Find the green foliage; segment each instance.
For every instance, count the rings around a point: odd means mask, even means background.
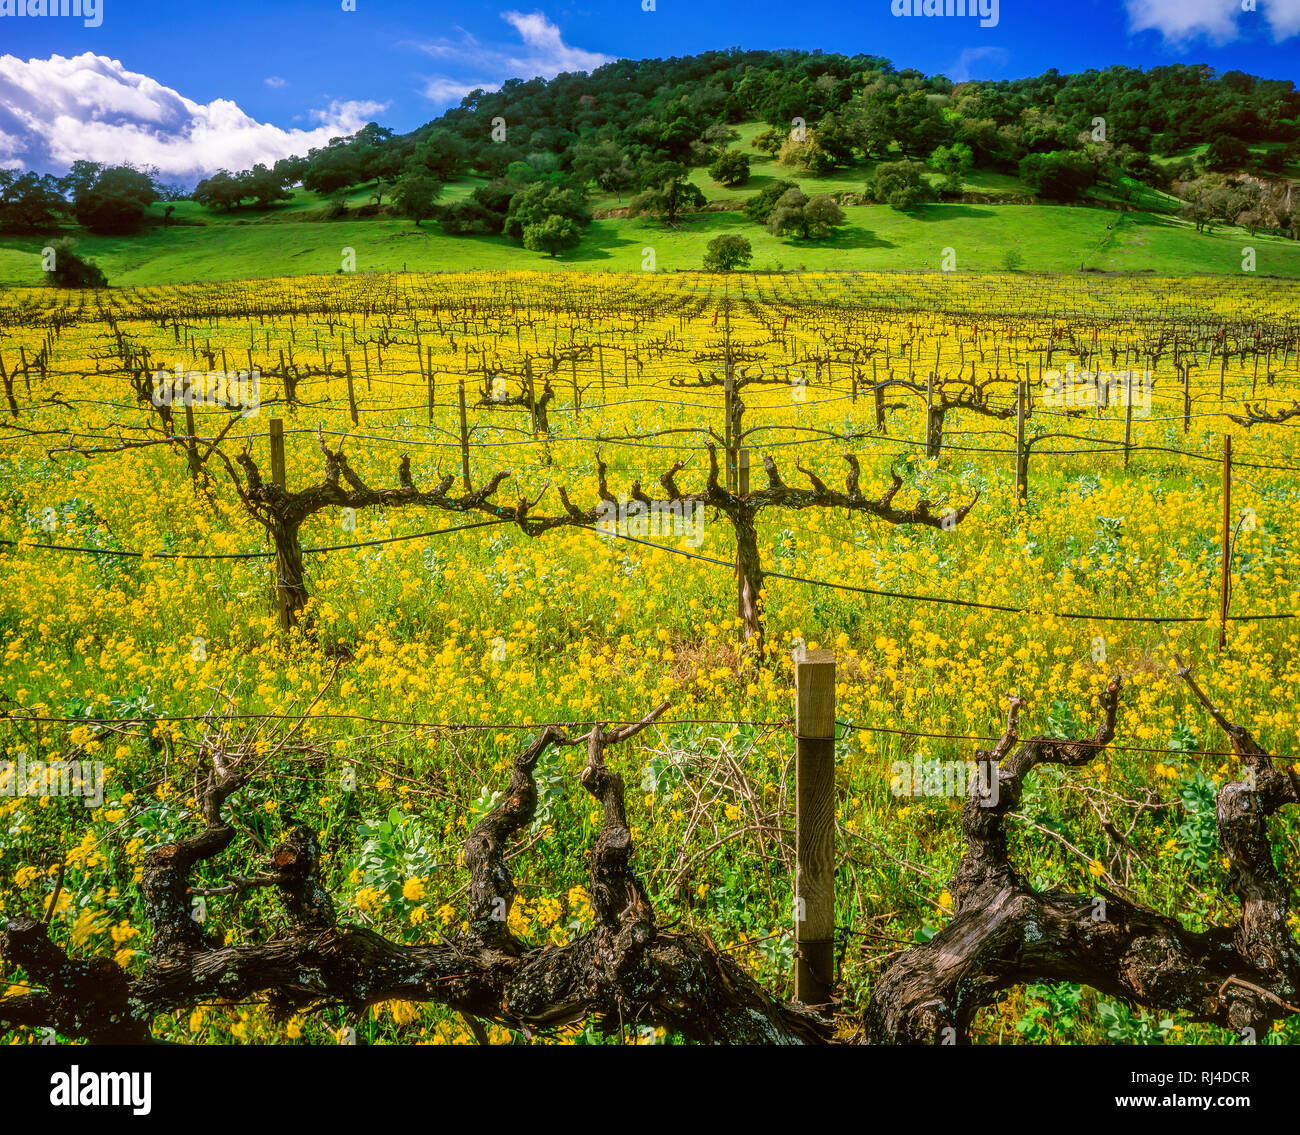
[[[816,176],[824,176],[832,172],[838,164],[834,156],[822,146],[819,138],[810,130],[802,140],[788,139],[783,143],[778,159],[780,164],[796,168]]]
[[[37,233],[53,229],[68,212],[68,206],[59,189],[58,181],[50,176],[40,177],[34,173],[19,174],[11,170],[0,170],[0,233]]]
[[[535,835],[549,824],[555,823],[560,817],[561,806],[569,794],[569,777],[565,768],[563,758],[556,749],[547,749],[534,769],[534,780],[537,791],[537,806],[530,830]]]
[[[1239,138],[1224,134],[1212,139],[1204,154],[1205,165],[1208,170],[1221,171],[1238,169],[1250,162],[1250,152],[1245,143]]]
[[[725,234],[714,238],[707,246],[703,266],[706,271],[727,272],[748,266],[753,255],[751,242],[744,237],[732,234]]]
[[[581,143],[574,149],[572,166],[575,176],[584,183],[594,182],[602,191],[620,193],[632,186],[634,178],[633,167],[625,150],[613,140],[606,139],[593,143]]]
[[[117,166],[102,169],[95,178],[94,182],[77,195],[74,206],[77,221],[93,233],[118,235],[136,232],[143,226],[149,205],[157,198],[157,190],[151,176],[128,166]]]
[[[51,286],[63,288],[102,288],[108,286],[105,274],[96,264],[78,255],[74,250],[74,244],[71,238],[63,238],[51,246],[54,252],[52,269],[45,273],[47,283]]]
[[[521,189],[511,197],[503,225],[504,234],[522,244],[526,227],[545,225],[550,216],[566,218],[579,230],[590,224],[592,219],[577,189],[558,187],[548,182],[539,182]],[[551,233],[560,231],[552,227]]]
[[[289,168],[278,163],[273,170],[261,164],[235,175],[223,170],[199,182],[190,195],[191,199],[210,208],[229,211],[240,206],[244,200],[252,200],[258,209],[267,209],[278,201],[290,199],[292,195],[286,187],[290,176]]]
[[[1015,1028],[1029,1044],[1067,1043],[1076,1028],[1081,1011],[1084,989],[1080,984],[1062,983],[1028,985],[1025,991],[1028,1003],[1025,1013],[1015,1024]]]
[[[354,865],[366,885],[386,893],[394,898],[399,897],[404,880],[414,877],[428,878],[441,867],[430,848],[434,845],[415,815],[395,807],[390,809],[385,819],[378,821],[371,820],[358,825],[358,834],[362,841]],[[491,804],[482,810],[484,815],[495,802],[496,793]]]
[[[789,191],[800,189],[796,182],[785,180],[779,180],[769,184],[752,197],[748,199],[743,207],[744,214],[756,223],[765,224],[778,201]]]
[[[465,171],[470,151],[464,141],[456,135],[444,129],[436,129],[425,135],[415,147],[406,165],[407,172],[421,172],[442,181],[452,180]]]
[[[709,175],[716,182],[731,187],[744,184],[750,177],[750,160],[748,155],[738,150],[728,150],[716,159],[709,168]]]
[[[1184,818],[1177,831],[1178,848],[1174,855],[1176,860],[1203,872],[1209,870],[1213,865],[1217,847],[1216,802],[1216,786],[1198,768],[1193,775],[1182,779],[1178,791]]]
[[[974,156],[970,145],[959,142],[949,146],[936,147],[929,156],[928,163],[930,168],[948,175],[968,173],[974,166]]]
[[[1098,1016],[1108,1038],[1116,1043],[1138,1045],[1151,1045],[1162,1044],[1174,1026],[1172,1019],[1154,1019],[1145,1010],[1135,1013],[1122,1002],[1104,999],[1098,1003]]]
[[[766,226],[769,232],[777,236],[794,235],[804,240],[823,239],[846,221],[843,211],[829,196],[823,195],[810,198],[799,189],[795,188],[786,192],[776,203],[767,220]]]
[[[1075,200],[1098,179],[1096,165],[1084,154],[1077,151],[1054,151],[1027,155],[1021,162],[1019,169],[1022,180],[1036,193],[1049,199],[1063,201]]]
[[[672,162],[658,170],[654,182],[635,196],[629,203],[628,212],[629,217],[649,215],[671,224],[687,209],[704,205],[707,201],[699,187],[687,179],[686,169]]]
[[[522,237],[523,246],[530,251],[544,251],[553,257],[560,251],[577,247],[581,237],[581,231],[571,218],[554,214],[546,217],[542,222],[529,224],[523,228]]]
[[[399,180],[393,190],[393,203],[401,214],[413,220],[417,226],[424,220],[436,214],[436,200],[442,190],[442,185],[433,178],[425,175],[407,173]]]
[[[778,155],[788,136],[788,131],[772,127],[756,135],[751,142],[752,147],[774,158]]]
[[[336,145],[332,144],[325,149],[313,151],[309,160],[309,165],[302,177],[302,183],[305,188],[327,196],[362,182],[363,178],[359,152],[340,142]]]
[[[900,211],[934,199],[934,193],[925,178],[926,167],[923,163],[912,161],[881,163],[877,168],[873,181],[868,187],[868,192],[878,201]]]
[[[1146,270],[1168,275],[1239,272],[1241,233],[1217,227],[1205,234],[1142,211],[1124,215],[1086,207],[1010,205],[970,209],[939,204],[926,207],[924,224],[912,213],[852,204],[842,207],[850,224],[833,243],[801,242],[792,261],[787,244],[736,212],[704,211],[693,216],[690,225],[656,232],[655,243],[660,267],[699,269],[709,241],[721,233],[742,232],[752,241],[755,266],[802,263],[810,270],[933,270],[935,248],[971,245],[960,261],[964,270],[998,272],[1006,249],[1020,248],[1036,272],[1074,272],[1082,263],[1112,271]],[[78,251],[99,263],[114,286],[165,284],[199,278],[222,280],[256,276],[335,272],[338,246],[364,247],[367,270],[479,268],[492,271],[517,268],[521,241],[503,240],[499,235],[514,188],[493,183],[444,187],[438,220],[461,201],[479,201],[490,213],[477,213],[469,240],[424,221],[422,239],[386,239],[411,230],[411,222],[390,211],[366,221],[357,217],[369,194],[361,190],[338,202],[337,232],[323,242],[320,225],[327,202],[304,190],[269,215],[209,213],[188,201],[178,203],[171,226],[152,223],[130,239],[78,234]],[[583,240],[594,252],[573,260],[528,254],[533,267],[545,270],[561,266],[591,270],[638,271],[646,234],[641,220],[609,216],[595,221]],[[42,286],[41,253],[49,236],[0,236],[0,286]],[[1263,272],[1300,276],[1300,242],[1262,234],[1256,241]],[[1117,234],[1102,246],[1098,244],[1113,222]],[[817,193],[816,183],[803,182],[806,192]],[[162,206],[154,205],[149,212],[161,219]]]

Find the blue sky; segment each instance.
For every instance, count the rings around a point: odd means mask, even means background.
[[[85,27],[84,18],[5,15],[11,6],[37,0],[0,0],[0,164],[59,168],[77,156],[154,163],[179,178],[216,152],[219,164],[237,168],[316,145],[373,119],[402,131],[422,124],[474,85],[493,86],[506,78],[590,68],[612,58],[682,55],[724,47],[821,49],[884,55],[896,64],[961,78],[1003,78],[1121,64],[1144,67],[1181,60],[1300,81],[1300,0],[1243,0],[1188,0],[997,0],[997,26],[981,27],[978,18],[895,16],[892,9],[906,0],[841,0],[796,6],[747,0],[654,0],[654,12],[631,0],[570,6],[416,0],[355,0],[355,10],[343,11],[344,0],[236,0],[188,4],[174,0],[99,0],[99,27]]]

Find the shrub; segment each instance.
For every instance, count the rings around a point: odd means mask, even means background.
[[[713,238],[707,245],[703,265],[706,271],[726,272],[749,265],[753,255],[750,241],[743,236],[728,234]]]
[[[94,262],[87,260],[76,253],[72,241],[67,237],[53,244],[53,265],[45,274],[47,284],[53,287],[66,288],[107,288],[107,281],[103,272]]]
[[[729,187],[737,186],[745,183],[750,175],[750,160],[748,155],[739,150],[729,150],[722,154],[709,168],[709,174],[714,181]]]
[[[924,176],[927,167],[919,162],[902,161],[890,163],[883,163],[877,167],[873,182],[868,185],[868,191],[879,201],[899,210],[904,210],[934,199],[934,193]]]

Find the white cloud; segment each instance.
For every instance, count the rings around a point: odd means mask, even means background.
[[[613,57],[566,44],[559,28],[541,12],[523,13],[510,9],[499,15],[512,27],[522,42],[518,44],[486,44],[462,28],[455,28],[460,38],[415,43],[411,45],[462,75],[442,73],[428,78],[422,93],[433,102],[444,104],[456,103],[476,87],[494,91],[508,78],[551,78],[562,72],[589,71],[613,61]]]
[[[515,28],[526,46],[532,49],[531,53],[519,59],[518,63],[523,69],[534,68],[534,74],[547,77],[566,71],[591,70],[612,61],[612,57],[566,45],[563,41],[559,28],[548,20],[540,11],[526,14],[511,10],[501,14],[502,18]]]
[[[353,133],[388,105],[369,101],[336,101],[311,115],[320,125],[311,130],[287,129],[253,119],[231,100],[221,98],[202,105],[142,74],[128,71],[120,61],[88,53],[76,57],[22,60],[12,55],[0,55],[0,159],[21,158],[25,165],[42,171],[64,169],[77,159],[154,166],[171,177],[195,178],[222,167],[237,171],[327,144],[331,137]]]
[[[1272,29],[1274,41],[1279,41],[1300,34],[1300,0],[1267,0],[1264,9],[1264,14]]]
[[[282,88],[288,85],[287,79],[277,76],[271,76],[264,79],[265,85],[272,88]]]
[[[1003,48],[992,46],[982,46],[963,49],[946,74],[954,83],[964,83],[971,79],[971,69],[972,65],[986,60],[996,66],[1005,65],[1009,57],[1008,52]]]
[[[1198,38],[1224,43],[1237,39],[1261,16],[1267,24],[1276,43],[1300,33],[1300,0],[1258,0],[1258,14],[1248,13],[1244,20],[1241,0],[1126,0],[1132,31],[1156,30],[1171,44],[1181,45]]]
[[[477,88],[486,86],[486,84],[468,84],[441,77],[434,77],[427,80],[421,92],[425,98],[439,104],[452,105],[457,104],[467,95]]]

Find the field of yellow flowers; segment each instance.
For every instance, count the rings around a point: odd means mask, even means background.
[[[1028,698],[1022,733],[1091,734],[1097,694],[1115,671],[1127,677],[1115,749],[1085,771],[1036,773],[1019,814],[1018,861],[1036,885],[1123,892],[1200,928],[1235,917],[1214,835],[1213,785],[1238,772],[1223,738],[1172,671],[1180,653],[1224,711],[1276,754],[1295,754],[1300,632],[1293,618],[1230,619],[1219,651],[1223,438],[1233,444],[1231,616],[1300,613],[1300,444],[1284,413],[1300,395],[1300,286],[1278,281],[837,274],[742,277],[509,274],[320,277],[73,294],[17,290],[0,299],[0,357],[7,399],[0,443],[0,760],[71,757],[105,764],[104,803],[0,795],[0,915],[51,911],[56,941],[141,967],[149,942],[136,885],[145,854],[197,824],[186,756],[203,730],[262,731],[269,751],[297,714],[308,714],[295,745],[232,802],[237,843],[200,872],[211,889],[255,866],[291,820],[318,828],[344,916],[407,942],[454,931],[464,915],[460,841],[505,789],[510,761],[538,723],[634,720],[668,699],[667,721],[619,749],[640,873],[663,919],[700,927],[775,989],[788,985],[791,962],[793,652],[801,643],[837,654],[838,953],[846,999],[862,999],[890,953],[933,935],[948,916],[947,880],[960,852],[957,798],[895,796],[890,769],[900,760],[966,760],[1000,728],[1009,692]],[[735,531],[706,509],[697,527],[625,539],[575,526],[531,537],[508,523],[420,536],[491,517],[409,508],[321,509],[302,523],[308,605],[291,631],[278,626],[267,532],[250,520],[231,479],[241,450],[271,478],[271,419],[283,423],[287,488],[320,482],[326,443],[374,490],[398,486],[403,455],[417,486],[509,473],[493,500],[560,516],[559,487],[581,508],[596,503],[598,458],[615,497],[638,483],[651,498],[675,461],[684,492],[702,487],[713,445],[748,450],[751,488],[766,486],[765,456],[789,485],[843,485],[850,452],[871,496],[903,476],[899,502],[978,503],[954,529],[899,526],[828,508],[762,511],[757,534],[766,572],[762,640],[738,633]],[[529,943],[560,942],[590,923],[583,859],[600,819],[576,783],[578,757],[566,749],[539,767],[540,813],[515,867],[521,891],[510,928]],[[263,1004],[214,1004],[159,1024],[158,1035],[183,1042],[475,1042],[463,1020],[436,1008],[391,1001],[358,1018],[334,1007],[277,1023]],[[1077,985],[1028,986],[979,1017],[981,1043],[1219,1043],[1217,1029],[1149,1016]],[[193,407],[193,457],[181,400],[160,407],[147,393],[176,372],[257,372],[256,398],[236,411],[210,398]],[[1053,397],[1053,373],[1149,372],[1150,403],[1135,409]],[[231,942],[254,940],[277,915],[258,891],[207,898],[205,919]],[[978,399],[945,410],[938,456],[926,456],[926,383],[933,399],[968,382]],[[1027,385],[1028,499],[1016,496],[1016,383]],[[1293,816],[1273,831],[1279,863],[1294,862],[1300,831]],[[595,1031],[574,1027],[549,1040],[597,1044]],[[21,970],[0,976],[0,991],[25,987]],[[1295,1023],[1267,1039],[1300,1042]]]

